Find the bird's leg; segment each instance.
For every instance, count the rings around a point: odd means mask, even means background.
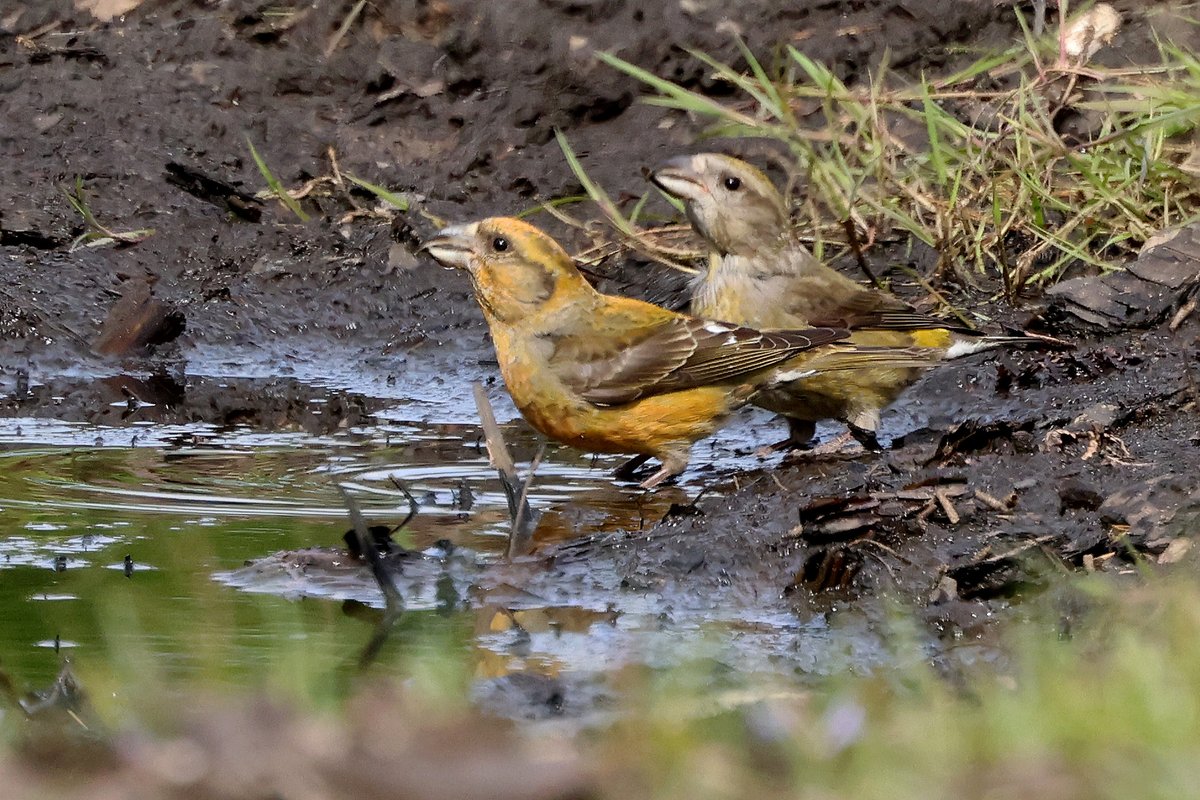
[[[812,420],[801,420],[788,417],[787,420],[789,427],[789,436],[788,441],[791,441],[793,449],[802,449],[811,447],[816,431],[816,422]]]
[[[669,453],[659,457],[662,459],[662,465],[660,469],[641,483],[641,488],[650,489],[682,473],[686,468],[688,461],[688,454],[686,450],[683,454]]]
[[[787,452],[812,449],[813,439],[815,435],[816,423],[810,420],[801,420],[789,417],[785,417],[789,427],[789,436],[785,439],[762,448],[756,453],[760,457],[764,457],[780,451]]]
[[[679,474],[683,470],[673,471],[668,465],[664,464],[660,469],[640,484],[641,488],[646,489],[654,488],[671,478]]]
[[[878,409],[870,409],[861,412],[848,419],[847,423],[850,434],[869,452],[881,452],[882,448],[877,439],[876,432],[880,423],[880,413]]]
[[[634,480],[636,471],[646,463],[651,457],[647,455],[639,455],[630,459],[619,466],[613,471],[612,476],[618,480],[629,481]]]
[[[883,449],[878,440],[874,430],[865,428],[861,428],[851,423],[852,424],[848,424],[849,433],[867,452],[881,452]]]

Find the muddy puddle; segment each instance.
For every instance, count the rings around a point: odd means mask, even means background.
[[[1156,555],[1170,542],[1170,528],[1138,522],[1168,494],[1184,509],[1187,486],[1164,485],[1158,465],[1195,457],[1188,389],[1162,356],[1170,337],[1147,336],[1125,356],[1100,343],[1058,356],[1017,354],[935,370],[884,418],[888,452],[789,461],[757,452],[781,434],[768,414],[748,413],[694,450],[693,465],[678,484],[648,493],[609,477],[619,460],[551,446],[536,473],[529,499],[539,514],[534,553],[510,563],[503,558],[511,522],[478,425],[469,384],[493,370],[482,353],[443,372],[435,354],[407,361],[331,350],[287,360],[288,378],[265,362],[279,355],[190,352],[186,374],[31,375],[22,396],[8,386],[8,418],[0,420],[0,606],[10,622],[0,628],[5,668],[29,686],[50,684],[66,656],[81,668],[125,669],[135,679],[150,667],[172,681],[254,685],[291,658],[304,660],[307,674],[332,676],[330,692],[346,692],[360,669],[403,676],[453,652],[468,666],[478,705],[507,717],[588,719],[607,711],[623,668],[703,663],[705,682],[757,673],[799,685],[819,676],[890,669],[917,658],[953,671],[979,662],[1004,662],[997,622],[1021,617],[1012,600],[1072,566],[1121,572],[1131,544]],[[346,551],[347,512],[340,488],[353,495],[369,525],[396,526],[418,505],[388,558],[405,607],[399,621],[383,629],[383,596],[367,568]],[[518,419],[501,386],[487,389],[521,470],[527,468],[542,440]],[[1137,414],[1105,413],[1092,396],[1100,367],[1104,398]],[[1027,375],[1030,386],[1003,390],[1005,375]]]
[[[647,585],[637,579],[639,551],[658,547],[637,537],[705,493],[715,497],[734,487],[734,472],[763,464],[754,451],[774,433],[765,417],[753,417],[708,444],[679,485],[653,493],[613,483],[608,473],[621,461],[552,448],[538,469],[529,499],[539,514],[535,554],[508,565],[502,559],[510,526],[505,501],[476,424],[430,421],[440,410],[357,393],[329,379],[321,387],[293,382],[286,393],[318,418],[325,409],[358,403],[375,411],[351,424],[333,423],[324,431],[300,418],[271,433],[250,425],[182,422],[187,405],[126,398],[132,379],[122,375],[80,384],[66,394],[112,424],[20,416],[0,421],[0,604],[9,622],[0,628],[0,649],[7,669],[32,685],[50,683],[65,656],[81,666],[146,657],[169,679],[184,681],[211,679],[214,649],[231,686],[255,681],[272,662],[299,653],[341,673],[352,673],[378,622],[383,598],[365,567],[347,553],[342,538],[350,525],[338,486],[353,494],[370,524],[397,525],[411,509],[401,485],[419,505],[417,516],[394,537],[405,553],[393,562],[406,613],[371,668],[403,674],[414,653],[451,646],[468,654],[481,704],[514,716],[591,712],[603,706],[605,676],[626,665],[670,666],[704,657],[744,670],[786,674],[869,667],[887,659],[877,634],[848,618],[832,623],[823,614],[797,619],[773,585],[748,593],[689,586]],[[254,379],[187,377],[187,395],[253,390]],[[507,438],[524,470],[540,442],[519,420],[504,425]],[[497,394],[500,419],[514,415]],[[599,559],[586,549],[599,541],[606,554]],[[461,406],[446,417],[469,419]],[[47,387],[34,380],[31,394]],[[366,383],[387,386],[383,376]]]
[[[537,470],[529,501],[540,514],[533,553],[510,563],[503,558],[510,524],[504,495],[487,455],[469,387],[484,382],[519,466],[527,469],[542,440],[516,416],[481,338],[478,348],[373,349],[286,342],[264,347],[185,348],[176,374],[125,373],[85,364],[67,373],[31,363],[23,383],[7,374],[0,432],[0,607],[9,623],[0,627],[4,667],[25,685],[48,685],[66,656],[80,669],[124,670],[135,683],[151,668],[173,683],[216,682],[231,689],[259,683],[294,658],[341,696],[362,671],[403,676],[453,654],[469,669],[476,703],[505,717],[586,720],[608,713],[625,667],[663,668],[699,663],[712,686],[751,674],[802,685],[821,676],[892,669],[918,658],[953,672],[979,662],[1004,664],[1000,623],[1022,615],[1014,600],[1075,566],[1120,573],[1132,545],[1157,557],[1168,544],[1194,482],[1164,478],[1165,465],[1193,463],[1195,426],[1188,385],[1171,367],[1172,336],[1151,333],[1117,351],[1104,340],[1056,355],[1017,353],[936,369],[884,418],[888,452],[792,460],[757,453],[782,433],[769,415],[750,412],[693,451],[693,465],[678,484],[649,493],[609,477],[619,460],[552,446]],[[405,612],[384,630],[383,597],[368,569],[346,551],[347,513],[339,487],[353,495],[370,525],[397,526],[418,505],[389,559]]]

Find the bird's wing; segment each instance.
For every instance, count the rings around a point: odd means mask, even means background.
[[[946,330],[965,335],[978,335],[979,332],[955,322],[931,316],[912,309],[881,310],[848,314],[838,323],[854,330],[882,330],[905,331],[939,329]],[[824,321],[818,324],[828,324]]]
[[[802,351],[847,337],[848,331],[830,328],[815,328],[798,331],[763,332],[726,323],[673,315],[622,337],[624,341],[603,343],[597,335],[564,337],[555,341],[551,367],[566,386],[587,401],[599,405],[619,405],[647,396],[712,384],[725,383],[780,363]]]
[[[885,330],[904,331],[934,329],[944,329],[968,335],[976,333],[973,329],[917,311],[904,301],[890,294],[839,281],[825,281],[822,276],[809,276],[798,281],[790,294],[791,304],[797,317],[805,319],[808,324],[816,326],[844,327],[853,330]]]

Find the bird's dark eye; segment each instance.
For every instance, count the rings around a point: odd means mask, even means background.
[[[741,182],[739,178],[735,176],[726,176],[723,182],[725,188],[730,191],[737,191],[741,186]]]
[[[509,243],[507,239],[503,237],[498,236],[493,239],[492,245],[494,252],[506,252],[509,248]]]

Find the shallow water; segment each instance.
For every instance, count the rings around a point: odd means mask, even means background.
[[[405,391],[367,368],[353,377],[353,388],[383,407],[365,425],[333,426],[325,433],[173,422],[181,415],[143,404],[119,426],[29,418],[0,420],[0,664],[24,686],[46,685],[68,656],[79,670],[124,673],[135,682],[148,668],[167,681],[204,681],[239,687],[289,674],[350,676],[375,628],[383,598],[364,567],[346,557],[341,539],[349,525],[339,486],[355,496],[369,524],[397,525],[410,510],[398,480],[419,503],[419,514],[395,539],[422,556],[406,563],[398,580],[407,611],[372,668],[404,674],[426,659],[458,653],[481,687],[518,671],[563,680],[601,675],[630,663],[663,666],[704,657],[746,671],[813,674],[868,668],[891,657],[878,635],[853,617],[799,619],[776,597],[744,597],[685,586],[670,591],[626,586],[621,562],[565,564],[554,575],[528,562],[514,570],[500,563],[509,525],[505,501],[463,392],[437,405],[398,396]],[[539,547],[612,532],[647,529],[677,504],[728,481],[734,472],[763,464],[754,451],[777,436],[766,414],[754,414],[696,448],[694,465],[678,485],[649,494],[609,478],[617,457],[594,458],[566,448],[549,448],[532,484],[530,502],[542,514],[535,539]],[[524,470],[541,439],[517,420],[506,425],[506,439]],[[346,388],[350,373],[304,387],[315,409]],[[516,415],[501,391],[492,391],[501,420]],[[235,371],[233,359],[198,371]],[[523,713],[500,703],[502,713]]]
[[[185,669],[189,636],[203,637],[206,625],[236,626],[234,662],[250,663],[270,655],[270,631],[233,620],[281,601],[221,587],[212,577],[279,550],[339,545],[348,521],[336,485],[352,490],[372,522],[400,522],[409,503],[388,479],[401,479],[421,503],[421,512],[404,533],[404,543],[421,549],[445,538],[486,560],[505,546],[503,499],[474,429],[458,426],[424,427],[395,425],[325,437],[240,430],[218,432],[210,426],[137,426],[121,429],[14,418],[0,427],[0,635],[4,664],[36,684],[57,671],[56,645],[79,656],[106,647],[108,606],[129,603],[143,619],[146,644],[156,656]],[[583,465],[556,461],[543,465],[533,501],[549,505],[569,491],[584,491],[600,472]],[[291,603],[304,610],[295,621],[315,626],[305,634],[330,643],[354,640],[363,626],[329,606]],[[209,617],[204,607],[214,604],[231,617]],[[469,511],[461,507],[464,488],[471,496]],[[128,556],[133,566],[127,575],[124,560]]]
[[[453,556],[436,568],[454,579],[405,582],[408,613],[392,658],[380,657],[379,669],[404,670],[397,652],[445,645],[447,637],[472,659],[482,680],[515,668],[554,673],[629,660],[657,660],[673,639],[704,639],[691,620],[656,644],[647,642],[617,659],[613,650],[629,650],[628,633],[645,629],[658,610],[627,608],[620,622],[605,610],[605,598],[580,587],[577,605],[470,595],[473,585],[504,549],[509,524],[504,499],[475,427],[392,421],[324,436],[195,425],[134,424],[123,429],[20,417],[0,423],[0,663],[24,686],[49,684],[65,655],[81,668],[142,670],[148,662],[166,680],[215,680],[235,685],[256,681],[280,659],[315,656],[331,669],[353,664],[372,631],[373,616],[351,600],[379,606],[380,595],[364,569],[342,557],[343,569],[303,575],[244,571],[245,562],[305,548],[340,548],[348,523],[338,485],[355,495],[370,523],[397,524],[410,507],[391,479],[401,480],[421,506],[417,517],[396,539],[416,551],[453,544]],[[540,541],[635,528],[661,517],[671,502],[684,499],[688,485],[648,499],[635,488],[615,488],[608,474],[618,459],[595,459],[555,448],[541,464],[529,499],[543,514]],[[518,424],[509,426],[510,447],[527,460],[537,439]],[[555,510],[570,505],[578,513],[560,520]],[[779,619],[754,624],[794,626],[796,621]]]

